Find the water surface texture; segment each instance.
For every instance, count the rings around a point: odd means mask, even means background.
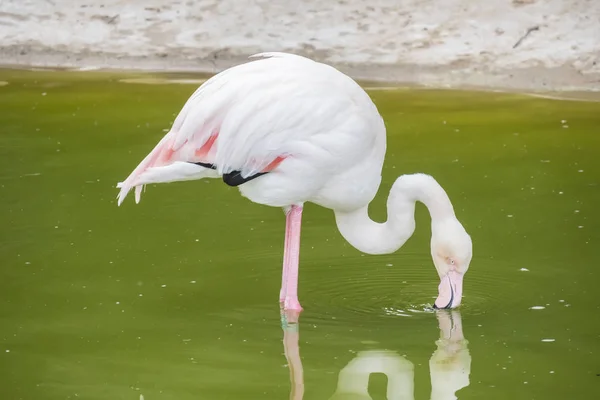
[[[129,197],[122,207],[116,207],[116,182],[123,180],[163,135],[196,85],[122,83],[121,79],[139,77],[126,74],[2,71],[0,93],[0,213],[3,224],[0,240],[0,399],[287,399],[452,399],[455,392],[458,399],[592,399],[600,396],[600,342],[598,250],[600,189],[600,103],[561,101],[510,94],[408,89],[369,91],[385,119],[389,138],[382,188],[371,209],[372,218],[384,221],[386,196],[394,179],[402,173],[430,172],[445,187],[474,243],[474,258],[465,280],[463,304],[456,312],[426,312],[437,293],[438,278],[429,256],[429,218],[425,206],[417,206],[417,232],[396,255],[364,256],[345,242],[336,229],[332,212],[308,203],[303,220],[299,295],[305,310],[298,325],[288,324],[278,305],[285,219],[281,210],[253,204],[217,179],[147,187],[139,206]]]

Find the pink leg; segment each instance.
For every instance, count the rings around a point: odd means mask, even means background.
[[[291,223],[291,209],[286,210],[286,228],[284,248],[284,259],[282,269],[282,280],[280,292],[280,303],[284,303],[286,298],[287,288],[287,280],[289,267],[289,263],[290,253],[288,250],[291,244],[291,235],[289,235],[289,227]]]
[[[298,279],[299,257],[300,243],[301,221],[303,206],[292,205],[286,212],[286,230],[285,237],[284,258],[282,276],[282,285],[280,293],[280,302],[282,302],[284,310],[297,311],[303,311],[298,299]]]

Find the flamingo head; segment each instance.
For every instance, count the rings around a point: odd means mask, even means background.
[[[461,303],[463,290],[463,278],[469,268],[472,257],[472,242],[470,237],[457,219],[453,218],[449,218],[442,221],[436,221],[432,225],[431,252],[434,264],[440,278],[440,283],[438,288],[439,294],[434,304],[434,308],[439,309],[449,309],[458,307]]]

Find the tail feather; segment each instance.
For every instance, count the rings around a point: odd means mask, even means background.
[[[208,168],[187,162],[178,161],[169,165],[157,167],[150,167],[137,176],[133,184],[135,188],[135,201],[139,204],[142,190],[147,184],[162,183],[166,183],[179,181],[196,180],[204,178],[218,178],[220,176],[216,170]],[[117,184],[117,188],[121,188],[122,192],[126,187],[123,181]]]
[[[142,185],[158,183],[166,183],[180,181],[195,180],[205,178],[216,178],[220,176],[215,170],[187,162],[179,161],[174,162],[174,163],[164,166],[149,168],[140,175],[136,182],[138,185]]]
[[[172,154],[171,144],[175,135],[173,131],[171,131],[165,135],[155,147],[142,161],[124,181],[117,184],[117,188],[121,189],[117,196],[117,205],[120,206],[131,189],[135,187],[135,199],[136,203],[139,203],[143,187],[143,183],[138,181],[139,176],[148,169],[157,166],[164,165],[164,159]]]

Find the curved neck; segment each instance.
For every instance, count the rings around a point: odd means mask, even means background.
[[[433,224],[448,218],[455,218],[454,210],[449,198],[444,190],[432,176],[418,173],[419,174],[401,175],[392,186],[387,202],[387,211],[388,217],[386,222],[380,223],[371,220],[368,214],[368,205],[350,212],[335,211],[336,223],[341,234],[351,245],[360,251],[369,254],[388,254],[397,251],[413,234],[415,227],[414,215],[416,202],[419,201],[427,205]]]

